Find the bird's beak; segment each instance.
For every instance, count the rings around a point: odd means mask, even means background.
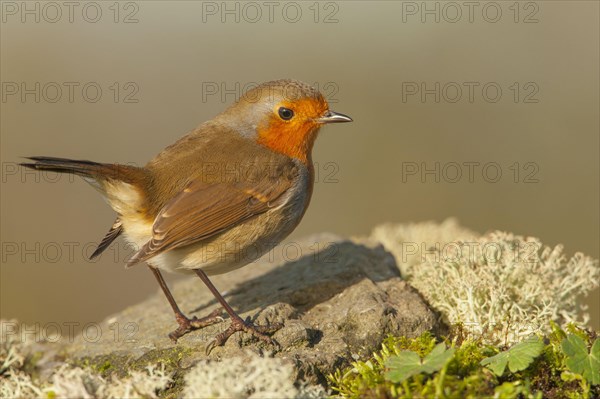
[[[317,119],[318,122],[323,124],[332,123],[352,122],[354,120],[353,119],[346,115],[339,113],[338,113],[331,111],[327,111],[323,116]]]

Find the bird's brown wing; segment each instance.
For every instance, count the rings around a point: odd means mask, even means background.
[[[285,192],[289,190],[293,182],[293,176],[289,172],[278,176],[265,176],[256,181],[249,182],[207,183],[199,179],[191,182],[186,188],[167,203],[158,214],[153,225],[153,236],[127,263],[128,268],[139,262],[147,260],[158,254],[175,248],[185,246],[209,238],[273,207],[278,205],[278,201]]]

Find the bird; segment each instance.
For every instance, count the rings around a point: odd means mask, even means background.
[[[207,354],[215,347],[223,345],[235,332],[244,331],[269,345],[278,345],[271,335],[284,326],[280,323],[261,325],[242,319],[226,301],[208,277],[228,272],[249,264],[272,249],[296,228],[306,211],[312,196],[315,172],[312,157],[312,150],[320,128],[327,124],[352,122],[352,117],[332,111],[323,95],[311,85],[292,79],[281,79],[260,84],[248,91],[221,113],[200,125],[163,150],[143,167],[45,156],[26,157],[29,161],[20,164],[26,168],[78,175],[100,192],[116,213],[116,219],[91,256],[95,259],[121,234],[136,250],[125,266],[128,268],[145,261],[171,305],[178,327],[168,335],[174,343],[187,333],[223,321],[221,314],[223,308],[231,320],[229,327],[217,335],[207,347]],[[181,310],[163,278],[162,271],[198,275],[222,307],[202,318],[186,316]]]

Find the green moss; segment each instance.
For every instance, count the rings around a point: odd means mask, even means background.
[[[130,369],[129,365],[132,357],[120,355],[110,354],[108,355],[104,355],[91,358],[81,358],[74,361],[71,365],[83,368],[88,368],[99,375],[104,378],[108,378],[114,375],[121,377],[126,377],[129,373]]]
[[[146,353],[137,359],[130,363],[130,367],[135,370],[140,370],[145,369],[148,364],[163,364],[167,371],[177,369],[182,359],[187,355],[191,354],[192,350],[184,347],[177,346],[172,348],[158,350],[153,350]]]
[[[414,397],[433,398],[476,398],[487,397],[516,398],[587,398],[600,397],[600,385],[592,385],[582,376],[574,373],[565,365],[565,356],[560,343],[570,334],[578,334],[590,347],[597,334],[571,325],[566,327],[566,332],[553,323],[551,329],[552,333],[543,340],[544,347],[542,353],[526,357],[526,367],[520,371],[513,372],[508,369],[500,376],[495,375],[490,369],[481,365],[482,360],[493,356],[509,348],[499,348],[483,344],[480,340],[463,339],[458,328],[449,338],[438,339],[429,333],[425,333],[417,338],[412,339],[404,337],[387,337],[379,350],[366,360],[354,362],[350,367],[328,376],[331,387],[339,396],[353,398],[387,397],[410,398]],[[448,360],[445,366],[430,374],[424,373],[415,375],[400,383],[393,383],[385,377],[387,360],[392,357],[397,356],[403,351],[413,351],[422,359],[440,342],[455,349],[454,355]],[[396,361],[388,364],[401,364]]]

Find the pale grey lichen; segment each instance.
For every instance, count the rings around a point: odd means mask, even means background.
[[[73,367],[63,364],[56,370],[50,378],[49,384],[45,384],[43,389],[47,397],[74,397],[88,399],[94,398],[96,393],[100,386],[106,383],[101,377],[93,374],[90,370],[77,367]]]
[[[31,343],[21,340],[22,335],[16,330],[10,330],[12,334],[3,334],[0,344],[0,398],[56,398],[73,397],[90,399],[101,398],[157,398],[174,383],[172,374],[166,372],[164,366],[148,365],[144,371],[130,371],[127,376],[120,378],[114,375],[105,379],[96,371],[86,367],[78,367],[66,364],[55,365],[45,379],[33,379],[23,368]],[[184,385],[179,397],[244,398],[324,398],[328,395],[323,387],[311,385],[301,381],[295,381],[295,372],[292,364],[283,360],[270,357],[261,357],[248,351],[244,356],[219,361],[207,360],[201,361],[191,368],[185,377]],[[16,321],[0,321],[11,326],[17,325]]]
[[[394,254],[402,274],[446,319],[449,324],[462,323],[467,332],[491,344],[512,344],[533,333],[549,333],[550,320],[563,324],[568,322],[587,323],[589,316],[584,313],[585,309],[577,300],[598,286],[599,271],[598,262],[580,253],[576,253],[569,260],[563,253],[562,244],[552,248],[542,245],[539,239],[497,231],[478,238],[467,230],[461,229],[455,221],[450,220],[436,226],[432,223],[404,226],[383,226],[375,229],[373,236]]]
[[[172,380],[170,374],[165,372],[164,367],[149,365],[144,372],[133,371],[125,378],[111,377],[108,381],[89,369],[63,365],[50,377],[50,382],[43,389],[48,397],[109,398],[131,399],[136,398],[158,398],[158,393],[165,389]]]
[[[41,389],[34,383],[29,375],[20,371],[15,371],[1,376],[0,377],[0,398],[38,398],[44,396]]]
[[[25,358],[21,348],[22,344],[17,339],[14,335],[4,334],[0,338],[0,376],[13,370],[18,370],[23,364]],[[5,321],[0,319],[0,329],[8,323]],[[15,321],[11,321],[11,323],[16,323]]]
[[[31,376],[21,370],[24,364],[26,353],[26,347],[29,345],[28,336],[21,337],[20,334],[16,334],[14,326],[18,324],[15,320],[0,320],[0,398],[34,398],[42,396],[42,390],[32,381]]]
[[[373,231],[371,237],[383,244],[385,248],[393,254],[403,277],[407,279],[412,275],[414,265],[420,264],[428,258],[444,251],[446,244],[463,241],[473,241],[480,235],[461,226],[455,218],[450,218],[441,223],[437,223],[432,221],[417,223],[396,224],[388,223],[377,226]]]
[[[102,385],[98,391],[97,396],[104,398],[158,398],[158,393],[166,389],[168,384],[172,382],[171,374],[166,372],[164,366],[149,365],[144,372],[136,371],[132,371],[128,377],[121,379],[112,379],[109,384]]]
[[[0,398],[64,398],[68,397],[87,398],[157,398],[160,391],[165,389],[172,380],[170,374],[165,372],[164,367],[149,365],[145,371],[133,371],[126,377],[122,378],[112,377],[108,379],[104,379],[97,373],[87,368],[74,367],[66,364],[62,364],[52,369],[47,379],[34,380],[30,374],[25,371],[26,358],[33,352],[34,342],[29,339],[30,335],[20,333],[21,327],[15,320],[0,320],[0,386]]]
[[[205,398],[250,398],[254,399],[265,398],[311,398],[326,397],[326,393],[322,387],[302,386],[298,389],[294,384],[294,370],[292,364],[277,358],[261,357],[248,351],[244,357],[229,358],[222,361],[202,360],[193,367],[185,376],[185,385],[182,395],[184,397]]]

